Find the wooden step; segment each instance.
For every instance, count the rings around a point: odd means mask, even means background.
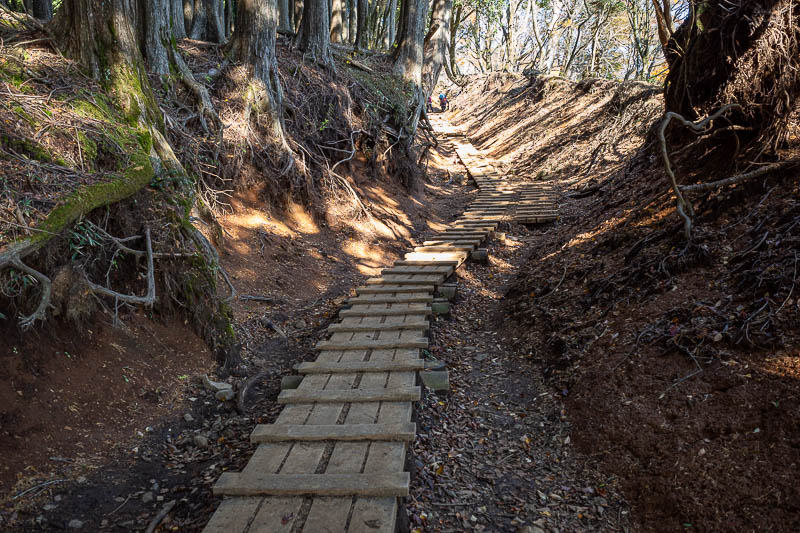
[[[433,265],[424,267],[416,266],[396,266],[381,270],[381,276],[396,275],[436,275],[434,274],[450,275],[453,271],[453,267],[446,265]]]
[[[433,301],[433,293],[422,294],[409,293],[405,293],[394,296],[392,295],[368,295],[371,297],[366,297],[362,296],[349,299],[348,303],[352,305],[379,303],[404,303],[425,302],[429,302]]]
[[[412,321],[399,323],[360,324],[346,324],[340,323],[332,324],[327,327],[327,332],[353,332],[376,331],[393,331],[416,330],[424,331],[429,329],[429,322],[424,320],[416,320]]]
[[[449,276],[443,274],[427,275],[410,275],[405,274],[401,275],[391,275],[369,278],[365,282],[370,285],[397,284],[403,284],[414,285],[419,284],[432,285],[434,286],[439,284]]]
[[[449,251],[458,250],[471,251],[477,247],[474,245],[468,245],[458,244],[452,243],[454,244],[440,245],[436,245],[415,247],[414,250],[416,252],[445,252]]]
[[[401,348],[426,348],[428,345],[428,339],[423,337],[404,340],[403,339],[381,340],[362,339],[358,340],[342,341],[334,341],[330,340],[318,342],[314,349],[319,351],[326,350],[365,350],[372,349],[377,350]]]
[[[215,495],[240,496],[252,496],[265,495],[286,497],[303,495],[340,496],[404,497],[409,495],[410,474],[406,472],[359,474],[285,474],[245,475],[224,471],[212,489]]]
[[[409,293],[430,292],[434,289],[429,285],[379,285],[373,285],[369,286],[363,286],[356,288],[356,294],[381,294],[396,293],[398,294]]]
[[[356,389],[334,390],[292,389],[282,391],[276,401],[281,404],[334,403],[392,402],[398,402],[409,401],[414,402],[419,401],[421,393],[419,386],[399,387],[388,389]]]
[[[333,374],[363,372],[414,371],[424,369],[424,359],[407,359],[409,360],[381,361],[358,361],[336,362],[304,362],[296,366],[297,372],[303,374]]]
[[[390,424],[347,424],[325,425],[298,425],[260,424],[255,427],[250,437],[250,443],[298,441],[402,441],[409,442],[415,439],[416,423],[392,423]]]
[[[339,311],[339,316],[344,318],[347,317],[367,317],[416,315],[421,316],[427,316],[432,314],[431,307],[427,306],[416,308],[400,308],[396,309],[390,308],[380,308],[372,307],[368,308],[362,305],[358,305],[350,309],[343,309]]]

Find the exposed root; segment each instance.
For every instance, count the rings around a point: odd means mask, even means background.
[[[86,283],[92,292],[113,298],[117,301],[137,305],[152,306],[156,300],[156,295],[152,244],[149,227],[145,231],[147,267],[147,293],[143,296],[128,295],[117,292],[92,282],[86,277],[84,277]]]
[[[43,320],[50,305],[52,284],[49,278],[40,272],[26,265],[19,258],[15,258],[10,261],[10,266],[34,277],[42,286],[40,300],[38,305],[34,313],[28,316],[21,316],[19,320],[20,326],[24,329],[28,329],[34,324],[36,320]]]
[[[211,133],[207,122],[211,122],[221,139],[222,131],[224,127],[218,115],[212,102],[208,91],[205,86],[197,82],[188,66],[185,62],[176,46],[172,45],[167,47],[170,55],[171,62],[176,66],[182,82],[190,92],[195,96],[199,110],[198,116],[205,133]]]

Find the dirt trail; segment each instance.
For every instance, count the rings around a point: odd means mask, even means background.
[[[566,417],[562,394],[546,385],[527,352],[517,352],[509,347],[517,340],[499,335],[502,324],[501,299],[519,269],[533,252],[531,244],[538,235],[554,231],[552,224],[536,226],[508,225],[504,242],[494,238],[489,244],[489,265],[469,263],[457,272],[458,295],[449,318],[439,318],[432,323],[430,354],[449,365],[451,389],[450,394],[428,394],[418,406],[418,438],[414,446],[415,475],[412,496],[407,507],[412,525],[422,531],[501,531],[537,533],[544,531],[630,531],[628,507],[617,491],[615,480],[597,473],[592,460],[575,452],[570,439],[571,426]],[[487,165],[495,161],[485,155]]]

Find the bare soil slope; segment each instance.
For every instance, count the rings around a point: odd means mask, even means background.
[[[618,477],[618,484],[634,507],[634,517],[645,531],[797,531],[800,527],[800,492],[797,482],[800,459],[800,372],[797,282],[800,212],[797,175],[777,175],[696,198],[697,228],[691,247],[686,245],[659,157],[647,134],[662,110],[657,87],[597,81],[572,84],[559,79],[492,78],[472,82],[469,91],[456,98],[454,117],[475,142],[507,160],[509,169],[528,179],[548,174],[564,186],[560,221],[540,230],[531,255],[505,297],[509,334],[518,338],[516,346],[567,398],[573,438],[580,450],[597,458],[604,472]],[[680,179],[686,181],[699,154],[672,149]]]

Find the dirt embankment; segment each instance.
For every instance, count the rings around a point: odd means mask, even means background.
[[[222,468],[238,469],[250,455],[248,436],[254,424],[273,416],[281,378],[311,351],[344,297],[365,278],[391,264],[411,241],[439,231],[470,200],[461,180],[448,181],[447,169],[456,155],[432,149],[421,163],[429,169],[425,180],[415,162],[381,127],[403,89],[371,58],[376,74],[370,77],[341,65],[335,73],[316,68],[281,41],[278,56],[285,80],[286,132],[295,155],[294,168],[287,170],[286,157],[268,143],[259,124],[247,124],[236,69],[206,78],[212,100],[226,126],[220,154],[217,136],[206,136],[193,110],[193,100],[180,85],[155,85],[167,116],[167,134],[192,181],[169,174],[155,178],[131,199],[89,213],[84,220],[53,237],[52,245],[29,263],[54,278],[54,310],[31,331],[20,330],[16,315],[32,312],[41,286],[10,268],[0,276],[0,530],[19,531],[64,529],[75,519],[87,529],[144,527],[171,498],[180,498],[170,517],[171,527],[185,531],[201,530],[217,503],[209,490]],[[12,58],[9,49],[0,47],[0,76],[9,94],[0,109],[0,246],[26,235],[79,186],[114,177],[122,158],[119,139],[110,137],[118,117],[102,98],[102,88],[85,80],[68,60],[37,45]],[[239,297],[224,303],[226,333],[233,333],[238,366],[219,369],[220,354],[209,348],[202,333],[213,326],[199,319],[196,308],[211,314],[230,292],[220,276],[212,284],[203,275],[213,272],[177,230],[194,222],[213,243]],[[156,305],[145,310],[89,294],[82,282],[83,276],[123,293],[144,294],[146,289],[144,261],[120,252],[111,239],[141,235],[151,227],[155,252],[184,252],[184,256],[156,259]],[[244,402],[218,400],[199,383],[203,373],[211,373],[241,389],[254,375]],[[210,72],[221,60],[216,49],[181,43],[195,73]],[[190,195],[199,193],[208,212],[188,211]],[[61,272],[67,282],[60,290],[55,281]],[[125,241],[132,247],[144,247],[141,239]]]
[[[634,507],[634,517],[646,531],[797,531],[800,527],[800,424],[800,345],[797,282],[800,235],[800,190],[796,173],[776,175],[695,198],[697,225],[691,246],[686,245],[662,165],[647,130],[658,120],[661,106],[658,88],[593,80],[576,84],[552,78],[530,80],[508,76],[483,80],[455,99],[455,117],[477,144],[506,159],[509,169],[529,179],[551,175],[563,188],[559,222],[541,228],[530,257],[504,299],[510,334],[519,339],[516,346],[567,398],[575,443],[607,473],[618,477],[618,484]],[[686,182],[701,155],[671,148],[680,180]]]

